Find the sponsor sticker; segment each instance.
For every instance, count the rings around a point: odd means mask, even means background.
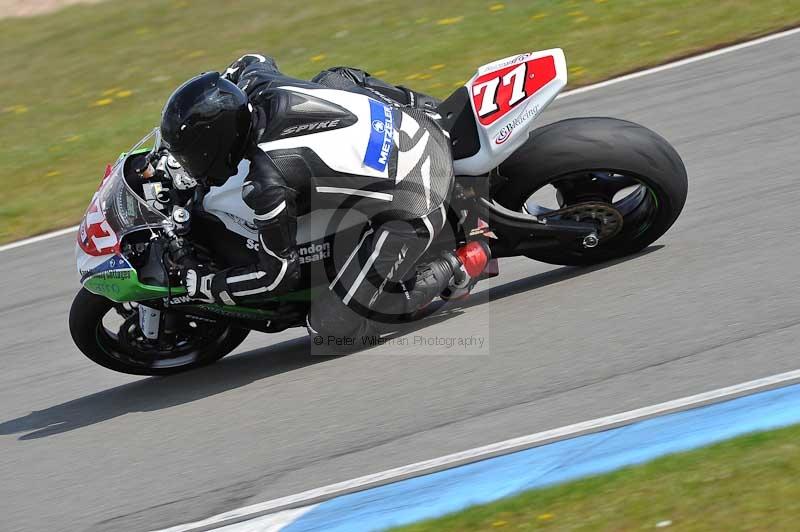
[[[330,258],[331,254],[330,242],[321,242],[323,243],[304,245],[298,248],[299,264],[306,264],[319,261],[325,259]]]
[[[180,296],[175,296],[170,299],[166,297],[162,299],[165,304],[175,305],[179,304],[192,303],[192,298],[187,295],[182,295]]]
[[[529,120],[536,117],[539,111],[539,105],[534,105],[525,109],[515,118],[500,128],[500,129],[494,140],[495,143],[499,145],[504,143],[508,140],[515,129]]]
[[[120,255],[115,255],[106,261],[95,267],[89,270],[80,270],[81,282],[83,282],[89,277],[96,276],[100,279],[106,280],[113,279],[130,279],[133,268],[127,260]]]
[[[317,122],[292,126],[285,128],[280,134],[280,136],[284,136],[303,133],[304,132],[311,132],[339,127],[340,119],[335,120],[321,121]]]
[[[257,234],[258,230],[254,223],[248,221],[231,213],[223,212],[222,214],[226,215],[229,219],[249,232]]]
[[[307,264],[320,261],[331,257],[331,246],[329,242],[323,242],[321,243],[304,245],[300,245],[297,250],[299,257],[299,264]],[[252,239],[247,239],[246,246],[249,250],[260,251],[260,244]]]
[[[371,126],[370,135],[364,160],[364,165],[382,172],[386,171],[387,165],[393,149],[393,124],[394,122],[393,111],[391,107],[370,99],[370,122]]]

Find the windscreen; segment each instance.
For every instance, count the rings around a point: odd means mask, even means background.
[[[128,153],[121,156],[106,176],[94,196],[80,226],[78,241],[84,252],[96,256],[118,253],[120,241],[124,235],[137,230],[160,227],[168,217],[152,208],[128,186],[124,174],[127,159],[133,155],[142,152],[142,147],[151,139],[158,143],[156,129],[133,147]]]

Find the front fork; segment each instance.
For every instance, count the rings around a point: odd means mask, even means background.
[[[145,306],[146,305],[138,304],[139,322],[139,326],[144,336],[150,340],[158,340],[161,321],[161,311],[157,309]]]
[[[142,333],[148,340],[155,341],[167,339],[176,334],[178,326],[176,321],[180,317],[175,313],[157,309],[139,303],[138,308],[139,326]]]

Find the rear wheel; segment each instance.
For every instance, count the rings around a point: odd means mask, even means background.
[[[595,247],[584,247],[578,242],[573,246],[538,249],[527,256],[543,262],[566,265],[589,265],[634,253],[649,245],[666,232],[676,220],[685,203],[688,187],[686,171],[681,158],[670,144],[659,135],[637,124],[612,118],[577,118],[554,123],[534,131],[526,143],[497,170],[507,181],[493,196],[505,208],[540,216],[597,222],[599,241]]]
[[[229,353],[243,341],[250,331],[232,326],[225,321],[201,320],[184,316],[176,316],[169,337],[153,341],[149,340],[141,333],[138,323],[138,309],[136,303],[117,303],[82,288],[74,299],[70,312],[69,322],[71,334],[75,343],[82,353],[98,364],[118,372],[140,375],[169,375],[213,363]]]

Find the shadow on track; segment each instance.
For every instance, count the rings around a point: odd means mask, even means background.
[[[0,435],[24,433],[18,440],[37,439],[78,429],[134,412],[148,412],[188,403],[247,385],[256,381],[328,360],[331,357],[309,357],[309,340],[303,337],[226,358],[211,366],[168,377],[152,377],[119,386],[31,413],[15,419],[0,423]]]
[[[50,407],[0,424],[0,435],[24,433],[18,440],[37,439],[78,429],[134,412],[148,412],[188,403],[244,386],[269,377],[333,359],[336,356],[309,356],[311,349],[309,338],[303,337],[226,358],[211,366],[168,377],[147,378]],[[461,314],[470,307],[491,302],[597,271],[659,250],[664,246],[652,246],[635,255],[589,267],[563,267],[491,288],[472,296],[466,301],[432,305],[430,315],[422,320],[394,330],[388,337],[395,338],[435,325]]]
[[[534,275],[491,288],[487,290],[471,295],[465,300],[448,303],[437,301],[428,308],[425,317],[415,322],[396,328],[388,335],[389,339],[397,338],[432,326],[464,313],[465,309],[499,300],[601,270],[641,257],[662,249],[664,245],[652,245],[647,248],[635,254],[587,267],[563,266],[550,271]]]

